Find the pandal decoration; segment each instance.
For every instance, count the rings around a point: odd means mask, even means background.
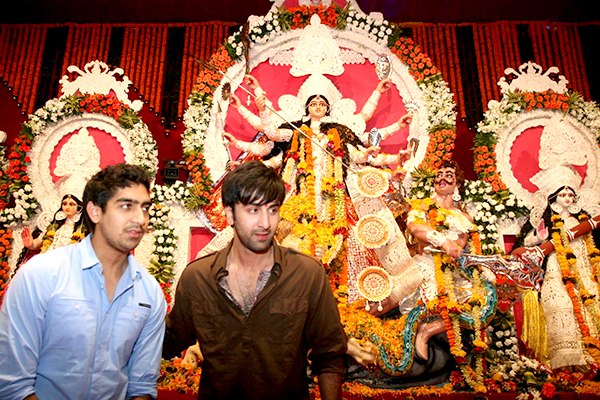
[[[364,246],[370,249],[376,249],[381,247],[387,243],[390,237],[390,229],[385,220],[375,215],[365,215],[359,219],[355,227],[357,236],[360,243]]]
[[[400,376],[409,372],[413,362],[415,349],[414,345],[418,323],[426,314],[426,309],[424,305],[420,305],[414,308],[409,314],[403,315],[399,318],[383,319],[370,314],[358,301],[348,305],[341,305],[340,310],[341,321],[348,336],[355,338],[360,342],[369,342],[375,345],[377,349],[376,360],[377,366],[385,373],[391,376]]]
[[[383,171],[373,167],[367,167],[359,171],[358,170],[357,188],[359,193],[366,197],[373,198],[379,197],[386,193],[389,187],[389,180]]]
[[[594,327],[598,330],[600,317],[597,301],[585,288],[581,280],[580,272],[577,263],[577,259],[573,252],[564,228],[564,222],[560,215],[554,214],[551,218],[553,224],[553,228],[551,234],[554,244],[557,258],[560,268],[563,282],[573,305],[573,309],[580,331],[584,348],[592,358],[595,366],[600,365],[600,340],[592,334],[585,317],[586,312],[591,316],[590,320],[598,326]],[[598,286],[598,252],[589,233],[585,241],[588,254],[592,265],[593,276]],[[579,219],[587,219],[587,216],[583,216]]]
[[[407,314],[397,318],[387,319],[374,316],[358,302],[340,305],[340,312],[344,328],[348,336],[363,342],[370,342],[377,347],[376,363],[381,370],[390,376],[403,376],[411,370],[415,351],[414,346],[418,324],[425,318],[432,315],[440,315],[444,321],[451,352],[455,359],[467,384],[479,394],[487,391],[483,383],[484,359],[487,346],[485,328],[494,316],[497,303],[497,296],[494,284],[482,278],[479,272],[479,266],[474,264],[464,267],[445,254],[435,253],[434,258],[438,291],[438,297],[425,303],[421,302]],[[375,267],[368,267],[359,277],[359,289],[363,296],[377,299],[385,293],[384,275]],[[458,272],[469,279],[473,284],[470,298],[463,302],[459,302],[455,293],[454,271]],[[469,358],[463,344],[462,328],[473,330],[473,357]],[[471,239],[477,253],[480,248],[477,232],[471,232]]]
[[[376,266],[370,266],[361,271],[357,278],[357,288],[361,296],[362,296],[367,300],[366,303],[365,308],[368,312],[370,309],[369,301],[375,302],[379,302],[378,311],[383,311],[381,301],[388,297],[391,293],[392,289],[392,284],[391,277],[387,271],[384,268]]]

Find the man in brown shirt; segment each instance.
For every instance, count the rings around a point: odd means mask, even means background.
[[[310,369],[317,377],[322,400],[341,399],[341,385],[345,367],[346,337],[341,324],[337,307],[324,269],[315,259],[278,245],[273,240],[279,220],[279,208],[284,198],[284,184],[275,171],[258,161],[249,161],[234,169],[223,181],[222,196],[228,223],[234,227],[234,239],[225,249],[192,262],[183,272],[177,287],[174,306],[167,319],[167,330],[163,352],[165,358],[171,357],[198,341],[204,359],[198,397],[203,399],[309,399],[307,366],[310,359]]]

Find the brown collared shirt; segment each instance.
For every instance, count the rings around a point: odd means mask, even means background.
[[[163,355],[170,357],[198,341],[204,358],[198,397],[204,399],[308,399],[307,370],[307,355],[310,349],[311,369],[316,376],[322,373],[344,373],[344,355],[346,351],[346,337],[341,324],[336,303],[323,267],[315,259],[274,244],[274,265],[264,288],[258,294],[255,303],[247,316],[218,282],[227,275],[226,262],[230,247],[195,261],[188,265],[182,274],[177,287],[174,306],[167,319],[167,330]]]

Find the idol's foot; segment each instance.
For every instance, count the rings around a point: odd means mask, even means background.
[[[415,349],[417,356],[424,360],[428,360],[428,345],[429,339],[433,336],[438,334],[444,332],[445,329],[444,322],[440,317],[430,322],[423,322],[419,327],[417,331],[415,342]]]

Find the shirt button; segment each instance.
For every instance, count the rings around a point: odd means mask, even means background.
[[[77,304],[74,306],[75,310],[79,310],[81,308],[80,304]]]

